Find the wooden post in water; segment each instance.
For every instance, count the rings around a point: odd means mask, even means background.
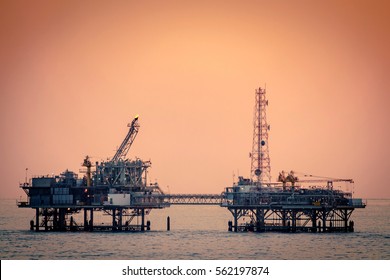
[[[168,215],[167,220],[167,231],[170,231],[170,218]]]
[[[146,227],[147,231],[150,231],[151,227],[151,222],[148,220],[146,223]]]

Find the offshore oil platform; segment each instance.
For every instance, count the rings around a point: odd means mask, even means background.
[[[34,177],[28,182],[23,183],[20,187],[25,191],[28,197],[28,202],[19,202],[19,207],[28,207],[36,210],[35,220],[30,221],[30,230],[59,231],[72,231],[83,230],[90,231],[97,230],[142,231],[150,229],[150,222],[145,222],[145,216],[149,214],[152,209],[159,209],[169,206],[163,192],[157,183],[147,185],[147,170],[151,165],[151,161],[142,161],[141,159],[129,160],[126,156],[139,130],[138,115],[128,124],[129,131],[111,160],[92,163],[88,155],[81,164],[86,168],[84,177],[79,179],[77,173],[67,170],[58,176],[42,176]],[[94,214],[96,210],[112,217],[112,224],[94,224]],[[83,222],[79,223],[73,218],[83,210]]]
[[[147,174],[152,162],[139,159],[129,160],[127,155],[138,133],[140,127],[137,115],[128,125],[129,131],[113,157],[106,161],[92,163],[88,156],[82,161],[85,175],[81,178],[74,172],[67,170],[57,176],[36,176],[20,185],[27,195],[27,201],[18,201],[18,207],[35,209],[35,220],[30,220],[30,229],[37,231],[143,231],[152,229],[150,222],[144,219],[154,209],[160,209],[174,205],[218,205],[226,208],[233,214],[233,221],[228,222],[228,231],[254,231],[258,232],[271,231],[294,232],[354,232],[354,223],[350,218],[355,208],[364,208],[365,204],[359,199],[352,198],[352,193],[334,189],[334,182],[354,183],[351,179],[315,178],[309,174],[310,180],[300,180],[293,171],[287,173],[283,171],[279,173],[278,182],[271,182],[271,172],[268,141],[268,132],[270,128],[266,120],[266,106],[268,106],[265,89],[260,88],[255,91],[255,101],[253,143],[251,156],[251,178],[238,177],[238,182],[227,188],[220,194],[165,194],[156,182],[147,184]],[[102,213],[110,218],[108,223],[96,223],[94,217],[95,212]],[[167,217],[167,231],[171,228]]]
[[[271,171],[268,142],[268,133],[270,129],[266,117],[266,109],[268,102],[265,89],[260,88],[255,91],[254,126],[251,159],[251,177],[247,179],[242,177],[238,177],[238,182],[231,187],[226,188],[221,206],[227,207],[233,216],[233,221],[229,221],[229,231],[254,231],[258,232],[269,231],[294,232],[354,232],[354,223],[350,218],[355,208],[364,208],[365,206],[361,199],[352,199],[352,192],[345,192],[334,188],[334,183],[342,182],[353,183],[353,179],[338,179],[322,177],[317,177],[309,174],[310,180],[300,180],[293,171],[287,173],[283,171],[279,173],[278,182],[271,182]]]
[[[152,229],[150,221],[145,220],[152,210],[165,208],[173,204],[178,205],[190,204],[201,205],[220,205],[222,196],[218,194],[165,194],[156,182],[147,184],[148,169],[152,162],[139,159],[131,160],[126,157],[139,131],[138,115],[128,124],[129,130],[115,154],[110,160],[92,163],[90,157],[86,156],[82,163],[84,176],[80,179],[77,173],[67,170],[59,175],[47,176],[37,176],[26,182],[20,185],[27,195],[27,201],[18,201],[18,207],[35,209],[35,219],[30,221],[30,230],[39,231],[143,231]],[[96,221],[94,213],[110,217],[102,223]],[[168,216],[167,221],[167,229],[170,229],[170,220]]]

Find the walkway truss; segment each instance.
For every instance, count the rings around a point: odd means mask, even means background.
[[[161,206],[178,205],[222,205],[223,200],[223,196],[220,194],[173,194],[169,195],[159,195],[145,196],[135,197],[131,205],[138,206],[144,206],[149,204],[161,204]]]

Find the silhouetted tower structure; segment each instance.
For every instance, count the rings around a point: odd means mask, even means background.
[[[251,178],[252,182],[257,183],[265,184],[271,182],[271,172],[269,152],[268,139],[268,132],[271,127],[267,124],[266,115],[266,106],[268,106],[268,100],[266,100],[266,90],[259,87],[255,92],[255,101],[254,116],[253,125],[254,123],[253,140],[251,158]]]

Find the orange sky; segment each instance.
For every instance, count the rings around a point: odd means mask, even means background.
[[[18,198],[22,193],[17,184],[24,181],[26,166],[30,175],[58,174],[67,168],[78,172],[85,154],[97,160],[112,156],[127,132],[127,124],[136,114],[140,115],[140,131],[129,154],[153,162],[150,177],[172,193],[220,193],[224,187],[231,185],[233,172],[249,177],[253,109],[255,88],[266,84],[270,106],[267,115],[271,127],[269,143],[273,180],[282,169],[334,177],[355,179],[355,196],[367,198],[390,198],[390,186],[385,182],[390,169],[389,82],[390,56],[390,4],[385,1],[180,1],[0,1],[0,118],[1,198]]]

